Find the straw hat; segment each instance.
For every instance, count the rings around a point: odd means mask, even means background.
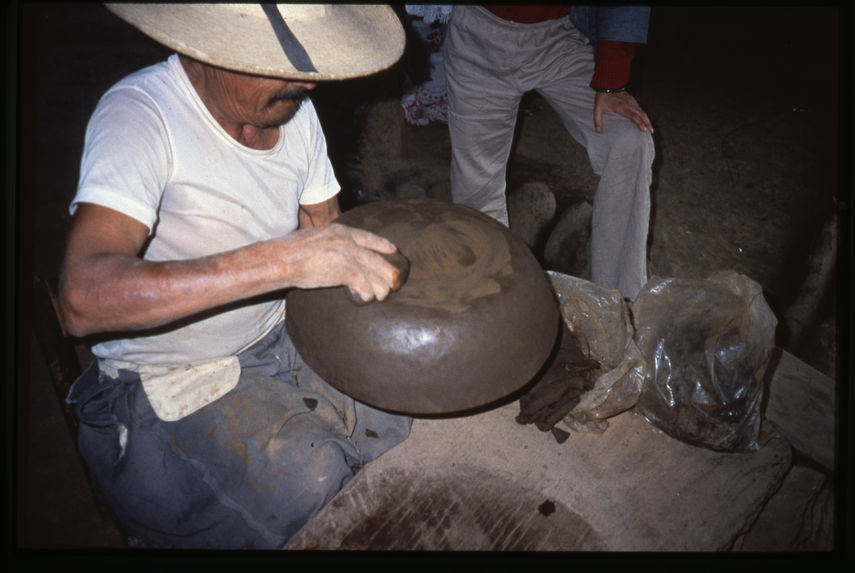
[[[236,4],[167,4],[107,4],[108,9],[155,40],[180,53],[218,67],[250,74],[311,81],[342,79],[368,75],[388,68],[401,57],[404,47],[404,30],[394,11],[386,5]]]

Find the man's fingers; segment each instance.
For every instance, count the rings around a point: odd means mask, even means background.
[[[305,238],[304,251],[299,264],[292,265],[294,284],[301,288],[319,288],[343,285],[354,302],[366,303],[375,300],[385,300],[393,290],[397,290],[406,279],[408,264],[395,245],[386,239],[370,232],[335,223],[297,232]]]
[[[393,290],[398,290],[408,278],[409,270],[409,262],[398,250],[396,246],[385,238],[363,230],[350,228],[351,235],[358,248],[356,259],[362,269],[362,274],[370,288],[356,288],[362,299],[368,301],[375,299],[384,301]]]
[[[647,115],[638,105],[632,106],[630,119],[635,123],[640,130],[652,133],[653,131],[652,124]]]
[[[643,131],[646,131],[652,134],[654,131],[652,123],[650,120],[648,115],[644,112],[642,112],[642,119]]]
[[[352,271],[347,278],[345,283],[352,301],[357,304],[362,304],[376,300],[382,301],[387,299],[391,292],[398,289],[406,279],[405,275],[408,271],[408,262],[404,267],[399,263],[407,260],[397,252],[389,255],[382,255],[374,251],[360,247],[355,253],[352,262]],[[397,253],[398,260],[394,258]]]
[[[596,96],[594,110],[594,122],[595,128],[598,133],[602,132],[603,126],[603,116],[606,111],[621,115],[633,121],[640,130],[646,132],[653,133],[653,127],[647,115],[632,95],[626,92],[622,92],[613,94],[599,93]]]
[[[392,290],[390,286],[375,276],[371,277],[363,276],[351,286],[346,285],[346,289],[349,297],[354,304],[363,305],[375,300],[382,301],[388,297]]]
[[[382,255],[372,250],[364,249],[357,254],[357,261],[361,267],[363,277],[372,285],[372,289],[375,295],[383,295],[376,297],[384,300],[390,290],[401,282],[401,274],[400,270],[394,263],[389,261],[387,257],[391,255]]]
[[[634,122],[641,131],[647,131],[652,132],[652,126],[649,121],[645,113],[641,112],[639,113],[635,113],[632,118]]]
[[[354,305],[360,306],[364,305],[371,301],[363,298],[363,295],[358,292],[349,286],[344,286],[349,298]]]
[[[397,290],[402,287],[409,277],[410,265],[409,261],[401,252],[396,250],[395,253],[383,255],[386,261],[393,265],[397,271],[394,284],[392,286],[392,290]]]
[[[377,235],[361,229],[347,227],[351,231],[351,236],[356,244],[365,248],[382,253],[389,254],[393,253],[398,250],[395,245],[386,239]]]
[[[362,265],[354,269],[344,285],[352,302],[358,305],[366,304],[376,299],[381,301],[388,295],[389,287],[384,288],[382,280],[369,269]]]

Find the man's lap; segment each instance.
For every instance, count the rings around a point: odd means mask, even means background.
[[[177,422],[163,422],[154,414],[136,374],[122,370],[116,380],[89,370],[71,392],[80,416],[79,446],[91,469],[96,486],[130,533],[153,545],[183,547],[280,547],[359,470],[361,466],[408,436],[410,419],[381,412],[355,402],[326,384],[301,362],[282,327],[240,356],[242,376],[234,390]]]

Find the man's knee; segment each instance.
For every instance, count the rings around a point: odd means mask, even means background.
[[[311,437],[298,447],[291,439],[285,455],[269,461],[269,465],[252,479],[261,515],[286,537],[290,537],[333,498],[358,470],[359,463],[351,450],[352,446],[341,438],[328,439]]]
[[[358,468],[359,464],[352,452],[347,452],[340,439],[328,439],[310,444],[311,453],[305,459],[294,478],[295,485],[304,493],[309,505],[320,507],[328,501],[351,479]]]
[[[642,131],[632,122],[628,120],[624,120],[614,124],[614,129],[603,132],[608,134],[608,142],[610,147],[611,153],[620,156],[643,156],[653,149],[653,141],[651,135],[647,132]]]
[[[622,178],[634,173],[639,176],[648,172],[652,166],[655,151],[652,137],[649,133],[640,131],[635,124],[627,120],[614,123],[601,134],[596,135],[589,148],[589,155],[596,175],[602,176],[611,171],[618,173],[623,173]]]

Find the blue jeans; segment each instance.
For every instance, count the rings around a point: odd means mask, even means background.
[[[242,373],[237,386],[224,396],[176,422],[166,422],[155,416],[136,373],[122,370],[115,380],[100,371],[96,360],[73,386],[68,398],[79,420],[78,446],[91,472],[95,487],[124,529],[150,546],[176,548],[279,548],[340,490],[363,465],[408,437],[412,419],[380,411],[355,401],[329,386],[304,364],[287,335],[282,324],[239,357]]]

